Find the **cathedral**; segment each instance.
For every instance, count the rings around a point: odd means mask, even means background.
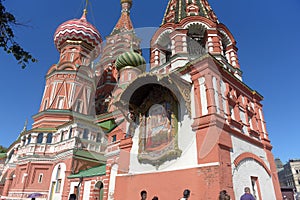
[[[257,200],[278,200],[282,198],[270,141],[264,118],[262,104],[263,96],[243,82],[242,69],[239,63],[236,42],[228,28],[220,22],[207,0],[169,0],[160,25],[151,38],[149,62],[142,56],[141,40],[136,34],[130,15],[133,0],[121,0],[121,13],[118,21],[105,43],[96,27],[88,22],[86,10],[80,18],[67,21],[58,26],[54,34],[54,43],[60,55],[57,64],[50,66],[45,78],[45,87],[38,113],[33,116],[33,124],[29,131],[25,125],[17,140],[9,147],[0,178],[0,191],[1,199],[26,199],[35,193],[37,199],[58,200],[67,200],[71,194],[75,194],[78,200],[121,200],[140,199],[140,191],[147,190],[149,200],[156,195],[161,199],[179,199],[186,188],[191,191],[190,200],[217,200],[221,190],[226,190],[233,200],[238,200],[244,192],[244,187],[248,187]]]

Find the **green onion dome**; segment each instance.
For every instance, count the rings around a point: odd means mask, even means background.
[[[117,57],[115,64],[118,70],[120,70],[125,67],[129,66],[131,67],[135,67],[139,68],[143,73],[145,70],[146,62],[145,60],[140,54],[133,51],[129,51],[131,52],[126,52]]]

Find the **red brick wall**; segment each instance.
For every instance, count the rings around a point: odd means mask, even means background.
[[[116,182],[115,195],[115,199],[140,199],[140,191],[145,190],[148,192],[148,199],[151,199],[155,195],[159,197],[159,199],[178,199],[182,197],[183,190],[187,188],[191,190],[191,199],[198,199],[213,200],[217,199],[220,189],[220,183],[219,166],[214,166],[210,167],[205,167],[174,171],[157,173],[152,173],[139,175],[125,176],[117,177]]]

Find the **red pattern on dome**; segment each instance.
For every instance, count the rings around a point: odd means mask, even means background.
[[[96,54],[99,55],[100,51],[100,47],[102,40],[101,36],[97,29],[91,24],[86,20],[85,14],[83,14],[83,16],[79,19],[75,19],[69,20],[61,24],[56,30],[54,36],[54,42],[56,46],[56,47],[60,52],[61,48],[61,45],[67,40],[85,41],[87,43],[93,46],[96,50]]]

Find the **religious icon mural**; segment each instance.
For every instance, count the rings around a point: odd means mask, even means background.
[[[139,153],[138,158],[140,163],[156,165],[158,167],[165,162],[175,159],[181,155],[181,150],[179,150],[178,145],[177,132],[178,134],[178,103],[176,99],[168,89],[161,86],[156,86],[149,92],[147,97],[144,101],[140,106],[140,118]]]

